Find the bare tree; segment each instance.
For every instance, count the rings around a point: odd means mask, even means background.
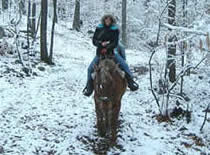
[[[80,0],[76,0],[75,3],[75,10],[74,14],[73,29],[74,29],[78,31],[80,30]]]
[[[127,29],[127,0],[122,0],[122,41],[125,46],[127,45],[127,31],[126,33]]]
[[[173,35],[168,38],[169,45],[168,48],[168,57],[167,66],[169,70],[169,79],[171,82],[175,82],[176,80],[176,65],[175,61],[176,51],[176,45],[172,43],[176,40],[176,36],[174,35]],[[168,24],[173,25],[171,26],[175,26],[176,24],[175,18],[176,16],[176,0],[171,0],[168,5]],[[169,31],[173,31],[170,29],[169,27]]]
[[[40,37],[40,47],[41,57],[41,61],[48,62],[48,57],[47,42],[47,22],[48,6],[48,0],[42,0],[41,3],[41,22]]]

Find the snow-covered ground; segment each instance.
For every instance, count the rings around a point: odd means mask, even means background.
[[[15,60],[6,56],[0,57],[0,71],[2,76],[0,78],[0,154],[11,155],[31,155],[35,154],[40,155],[61,155],[76,154],[80,155],[93,154],[105,154],[140,155],[172,155],[176,154],[185,155],[191,155],[210,154],[210,118],[207,122],[202,133],[199,132],[204,116],[204,110],[210,100],[210,76],[204,70],[199,74],[194,74],[186,79],[185,90],[186,94],[191,98],[190,105],[193,105],[192,120],[188,125],[184,119],[179,120],[175,119],[170,123],[158,123],[154,116],[159,113],[157,107],[149,89],[149,76],[148,72],[137,76],[140,88],[137,92],[133,92],[127,91],[123,98],[122,103],[119,134],[116,147],[108,148],[106,141],[98,137],[95,126],[96,118],[93,97],[87,98],[82,95],[82,90],[86,82],[86,72],[88,65],[95,54],[95,48],[88,37],[65,28],[60,28],[56,31],[55,44],[55,59],[56,65],[51,67],[44,64],[38,64],[45,67],[45,71],[40,71],[36,69],[38,76],[20,78],[12,75],[11,73],[3,74],[5,66],[11,65],[11,68],[18,65],[10,62]],[[143,66],[148,67],[149,53],[142,51],[137,51],[127,50],[128,62],[131,66]],[[199,137],[202,146],[198,146]]]

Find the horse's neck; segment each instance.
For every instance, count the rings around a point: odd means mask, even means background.
[[[101,55],[100,58],[100,60],[110,59],[114,60],[114,55],[112,54],[104,54],[106,55]]]

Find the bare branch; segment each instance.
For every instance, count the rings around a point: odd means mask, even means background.
[[[203,123],[200,129],[200,131],[202,131],[207,119],[207,114],[210,108],[210,103],[209,103],[205,111],[205,115]]]
[[[153,88],[152,75],[152,63],[151,65],[152,59],[157,50],[155,49],[154,49],[150,57],[149,62],[149,67],[150,79],[150,83],[151,91],[155,99],[157,105],[159,109],[160,115],[162,113],[161,110],[160,106],[159,101],[155,93]]]

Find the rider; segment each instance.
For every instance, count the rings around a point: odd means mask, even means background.
[[[118,62],[120,67],[126,74],[126,78],[128,82],[128,87],[129,87],[131,91],[136,91],[138,88],[138,84],[133,80],[133,76],[124,58],[120,55],[118,51],[113,49],[117,48],[119,41],[119,30],[117,26],[116,27],[116,22],[115,18],[111,15],[106,15],[102,18],[101,22],[102,23],[98,25],[95,31],[93,38],[93,43],[97,48],[96,56],[95,57],[88,68],[88,79],[87,84],[84,90],[83,89],[83,94],[86,96],[90,96],[92,93],[94,88],[93,87],[93,80],[91,76],[91,75],[94,71],[94,65],[98,65],[100,57],[100,55],[109,54],[114,54],[114,58],[117,64]]]

